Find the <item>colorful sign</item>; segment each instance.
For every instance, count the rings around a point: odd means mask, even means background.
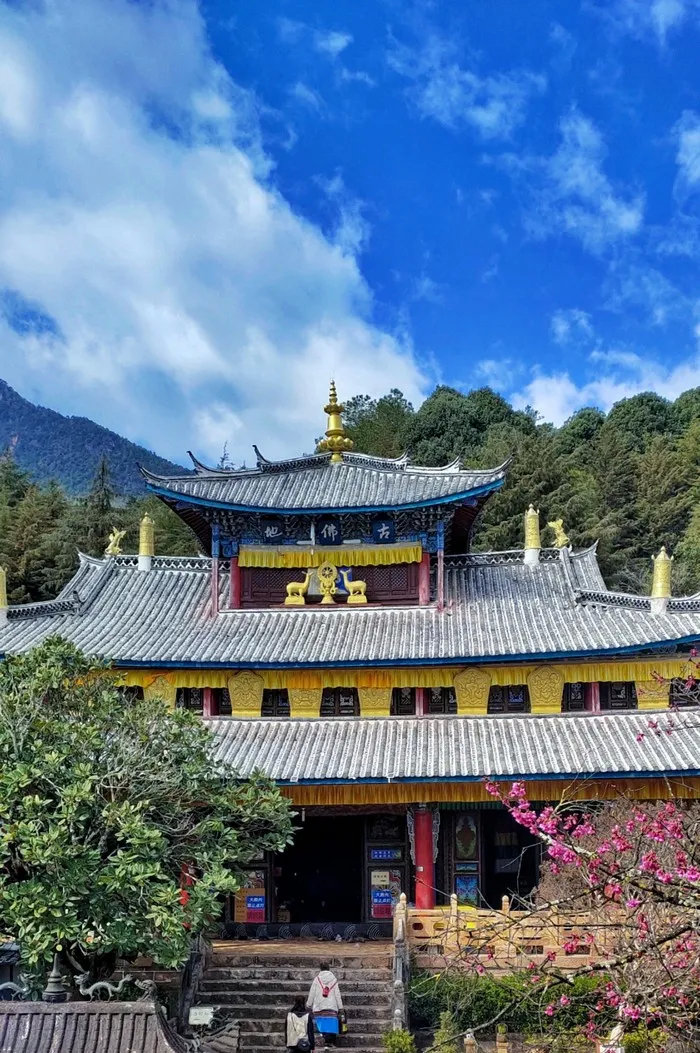
[[[402,874],[401,870],[386,870],[372,869],[370,873],[370,895],[371,915],[373,919],[383,920],[392,918],[393,906],[397,902],[401,892]]]
[[[390,848],[370,848],[370,857],[371,861],[400,861],[403,857],[403,849],[399,847],[394,847]]]
[[[246,876],[246,885],[236,892],[234,898],[234,921],[242,923],[265,923],[266,916],[265,870],[248,872]]]

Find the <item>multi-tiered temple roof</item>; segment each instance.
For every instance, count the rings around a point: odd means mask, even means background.
[[[156,557],[148,574],[139,572],[137,556],[81,557],[80,568],[55,601],[10,607],[6,626],[0,628],[0,654],[21,652],[58,633],[84,650],[104,656],[120,666],[139,665],[256,668],[415,664],[465,665],[471,662],[520,661],[664,651],[700,640],[700,596],[669,600],[663,613],[652,613],[650,598],[610,592],[601,577],[594,548],[573,554],[566,549],[542,549],[537,567],[525,566],[523,551],[445,557],[445,610],[439,611],[433,599],[427,606],[308,606],[228,610],[228,571],[224,567],[219,582],[219,609],[212,611],[210,558]]]

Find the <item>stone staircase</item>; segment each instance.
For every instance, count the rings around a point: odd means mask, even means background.
[[[348,1033],[340,1038],[339,1046],[357,1053],[382,1053],[381,1036],[391,1028],[392,964],[391,945],[366,952],[362,944],[337,949],[327,944],[312,945],[299,954],[298,947],[285,953],[284,945],[275,944],[273,952],[262,953],[252,949],[216,950],[209,961],[199,988],[196,1004],[216,1007],[216,1026],[237,1022],[240,1028],[240,1053],[261,1053],[284,1048],[284,1022],[295,997],[306,997],[320,960],[327,957],[338,980],[348,1020]],[[317,1034],[317,1049],[324,1047],[323,1037]]]

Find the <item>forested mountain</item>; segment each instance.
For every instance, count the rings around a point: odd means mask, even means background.
[[[65,416],[52,410],[35,405],[22,397],[0,379],[0,450],[11,448],[18,466],[28,472],[34,481],[43,484],[55,479],[69,495],[87,494],[101,458],[108,457],[114,486],[120,494],[143,494],[143,480],[138,471],[137,462],[157,473],[167,474],[183,470],[179,466],[126,439],[86,418]]]
[[[629,591],[649,591],[652,555],[664,544],[674,555],[674,593],[700,591],[700,387],[687,391],[673,403],[649,392],[618,402],[607,415],[594,408],[581,409],[559,428],[540,422],[533,411],[515,411],[503,398],[487,388],[464,394],[442,385],[416,411],[395,389],[379,400],[360,395],[347,402],[345,423],[358,451],[393,457],[408,449],[416,463],[438,466],[458,456],[469,466],[489,468],[511,458],[506,486],[488,502],[475,532],[474,547],[481,550],[523,547],[523,514],[530,502],[540,509],[542,524],[561,517],[575,548],[598,542],[601,565],[610,586]],[[196,539],[175,515],[155,497],[126,498],[106,456],[99,462],[85,497],[72,498],[55,482],[43,486],[22,469],[18,444],[0,457],[0,565],[7,567],[11,603],[53,597],[77,566],[76,549],[101,556],[112,527],[127,529],[123,551],[137,551],[139,522],[146,509],[154,519],[158,554],[189,554],[197,551]],[[55,435],[45,431],[46,446],[55,445]],[[175,466],[153,458],[166,472]],[[542,543],[552,542],[545,529]],[[139,449],[122,439],[123,447]]]

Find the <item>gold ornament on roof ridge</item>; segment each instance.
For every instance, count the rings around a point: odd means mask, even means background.
[[[351,450],[354,445],[353,441],[345,435],[345,431],[342,419],[342,414],[345,409],[344,405],[338,403],[335,381],[330,382],[329,403],[324,407],[324,411],[328,416],[328,425],[324,439],[320,442],[318,447],[320,451],[331,451],[331,462],[336,463],[342,462],[342,452]]]
[[[652,598],[665,599],[671,597],[671,576],[673,557],[670,558],[664,545],[657,556],[652,556],[653,564],[653,576],[651,594]]]
[[[154,523],[147,512],[141,520],[139,532],[139,555],[154,557]]]
[[[7,587],[7,577],[5,568],[0,565],[0,610],[8,608]]]
[[[121,542],[126,533],[126,530],[120,530],[114,527],[108,537],[108,544],[105,550],[105,556],[116,556],[121,554]]]
[[[554,532],[554,547],[559,548],[563,548],[569,545],[570,540],[564,529],[562,517],[553,521],[547,522],[547,527]]]
[[[539,509],[536,510],[531,503],[525,515],[525,538],[524,549],[540,549],[541,545],[539,519]]]

